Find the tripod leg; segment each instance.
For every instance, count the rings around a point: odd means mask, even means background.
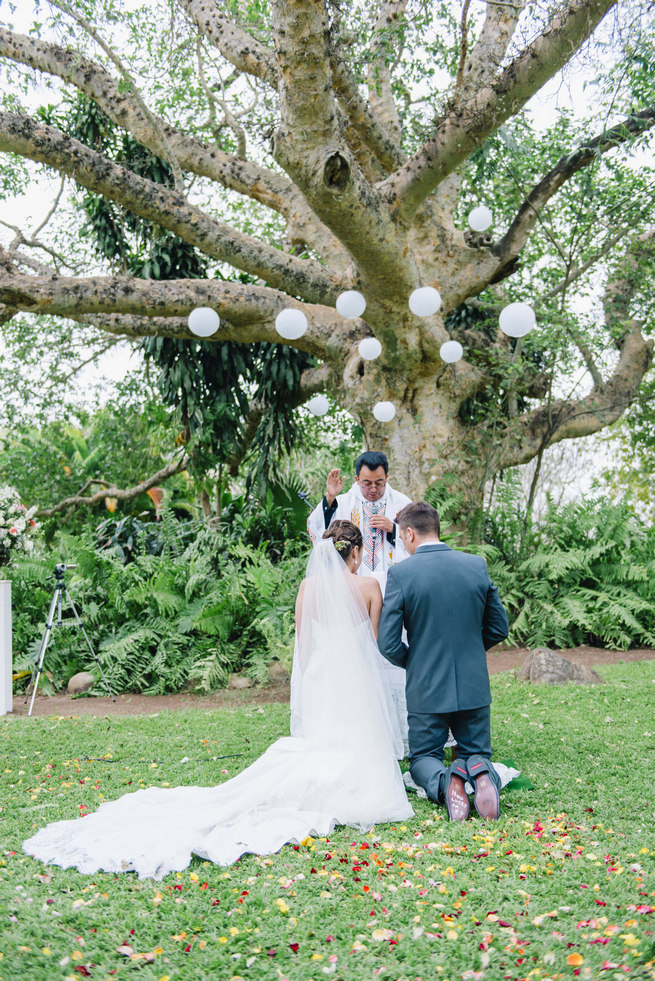
[[[83,624],[67,588],[66,589],[66,596],[74,615],[78,625],[82,632],[92,657],[96,664],[109,695],[115,703],[116,700],[112,693],[108,682],[103,671],[99,660],[92,646]]]
[[[45,654],[51,634],[55,611],[60,600],[61,591],[59,585],[56,585],[48,615],[44,632],[39,651],[34,663],[31,682],[32,686],[32,695],[28,715],[31,716],[32,710],[40,676],[43,666]],[[25,702],[27,704],[28,696],[26,693]]]

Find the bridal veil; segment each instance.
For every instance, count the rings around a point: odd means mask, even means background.
[[[161,878],[170,871],[185,869],[193,854],[226,866],[246,852],[270,855],[286,843],[329,834],[336,824],[350,824],[366,830],[376,823],[407,819],[412,815],[396,759],[393,731],[376,661],[377,651],[365,605],[347,568],[330,540],[315,546],[308,565],[298,626],[294,673],[303,723],[303,735],[279,738],[257,761],[226,783],[207,787],[151,788],[130,793],[84,817],[48,824],[23,844],[25,851],[47,863],[76,868],[85,873],[134,871],[141,877]]]

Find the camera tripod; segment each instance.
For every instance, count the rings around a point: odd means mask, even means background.
[[[91,655],[97,666],[105,686],[110,697],[115,700],[96,654],[92,646],[83,624],[64,581],[65,571],[76,567],[72,565],[66,565],[62,563],[55,566],[54,575],[46,578],[55,578],[56,582],[52,599],[40,647],[35,659],[30,682],[32,689],[31,699],[28,716],[31,716],[38,684],[43,667],[46,650],[51,636],[53,626],[66,626],[79,627],[85,639]],[[74,620],[62,621],[62,601],[64,594],[74,615]],[[24,703],[27,703],[29,695],[29,685]],[[55,610],[58,616],[55,622]]]

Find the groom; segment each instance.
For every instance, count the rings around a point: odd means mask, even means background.
[[[424,788],[432,801],[445,802],[450,820],[465,820],[469,812],[469,800],[464,788],[467,779],[474,788],[474,805],[482,818],[498,818],[500,781],[491,763],[490,708],[491,696],[485,650],[508,636],[508,620],[495,586],[491,583],[483,557],[453,550],[441,542],[439,515],[431,505],[419,501],[405,506],[397,516],[399,535],[411,558],[389,570],[378,636],[379,650],[388,661],[406,669],[406,690],[409,724],[410,769],[414,782]],[[442,758],[449,725],[459,748],[459,757],[446,770]],[[402,642],[402,626],[407,627],[408,645]]]

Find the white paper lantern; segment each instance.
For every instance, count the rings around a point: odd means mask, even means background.
[[[199,307],[192,310],[188,318],[188,323],[190,331],[199,337],[208,337],[214,334],[218,329],[220,325],[220,319],[217,313],[212,308],[204,307]]]
[[[337,297],[336,304],[336,308],[340,315],[348,319],[354,319],[362,315],[366,308],[366,300],[362,293],[355,290],[350,290],[344,292]]]
[[[382,351],[382,344],[375,338],[365,338],[360,343],[358,347],[359,353],[364,360],[374,360],[379,357]]]
[[[316,395],[307,402],[307,407],[315,416],[323,416],[329,411],[329,403],[327,397],[324,395]]]
[[[460,360],[463,354],[463,346],[457,341],[450,340],[441,345],[440,352],[440,356],[443,361],[447,363],[454,363]]]
[[[373,414],[376,419],[381,422],[389,422],[394,418],[396,411],[393,403],[386,401],[382,401],[375,404],[373,408]]]
[[[532,330],[536,325],[536,318],[532,307],[525,303],[519,302],[515,302],[504,307],[499,316],[499,324],[501,329],[506,335],[514,338],[518,338],[524,336]]]
[[[285,308],[277,315],[275,323],[277,332],[284,338],[288,340],[293,340],[297,339],[303,335],[307,328],[307,319],[302,311],[292,308]]]
[[[489,208],[483,205],[475,207],[469,214],[468,221],[470,228],[477,232],[484,232],[490,227],[493,221],[493,215]]]
[[[409,305],[410,309],[416,316],[425,317],[431,316],[437,312],[441,305],[441,297],[438,291],[432,287],[427,286],[415,289],[410,295],[409,300]]]

